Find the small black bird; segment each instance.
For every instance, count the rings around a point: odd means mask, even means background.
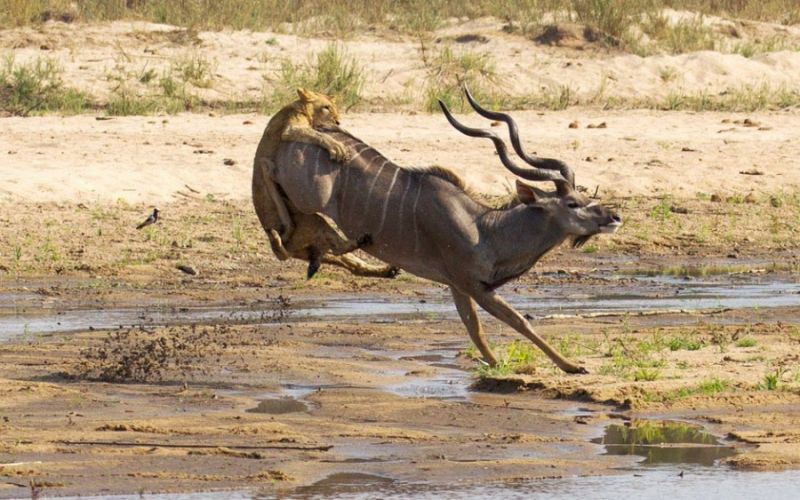
[[[152,214],[143,222],[136,227],[137,231],[149,225],[156,223],[158,220],[159,214],[159,210],[156,208],[154,208]]]

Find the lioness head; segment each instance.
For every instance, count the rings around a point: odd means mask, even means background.
[[[339,115],[334,98],[323,94],[300,88],[296,91],[311,121],[312,127],[323,127],[327,125],[340,125]]]

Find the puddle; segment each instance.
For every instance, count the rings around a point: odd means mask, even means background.
[[[593,477],[579,477],[480,484],[458,484],[440,485],[421,483],[405,483],[389,480],[384,485],[377,482],[371,485],[362,484],[325,486],[318,490],[316,484],[277,496],[271,494],[257,495],[256,498],[309,499],[333,498],[355,500],[380,498],[386,499],[498,498],[509,499],[552,498],[611,498],[662,499],[668,495],[671,500],[706,498],[736,498],[783,499],[796,497],[796,485],[800,475],[798,471],[756,473],[750,472],[718,471],[713,468],[694,471],[687,471],[682,478],[672,471],[652,470],[642,474],[629,473],[617,476]],[[369,478],[381,477],[363,474]]]
[[[275,308],[272,304],[263,303],[242,307],[161,307],[61,310],[51,307],[4,308],[4,313],[0,315],[0,341],[23,335],[96,329],[106,330],[129,326],[148,326],[199,323],[234,323],[259,324],[317,319],[343,320],[356,318],[368,321],[397,321],[407,318],[457,318],[456,311],[447,294],[432,289],[432,297],[423,301],[348,294],[339,295],[335,298],[310,299],[294,302],[289,309]],[[735,278],[727,277],[723,280],[689,280],[667,277],[607,278],[602,283],[573,283],[517,286],[505,291],[507,300],[522,312],[537,317],[553,314],[616,313],[662,309],[757,308],[800,306],[800,284],[780,281],[766,281],[761,277]]]
[[[291,397],[285,397],[281,398],[262,399],[256,407],[251,409],[245,410],[249,413],[278,414],[301,412],[306,411],[308,408],[306,404]]]
[[[466,401],[470,392],[466,389],[472,382],[471,374],[458,366],[455,359],[460,351],[460,344],[442,343],[439,347],[425,351],[413,352],[405,351],[399,352],[383,351],[381,352],[397,360],[408,361],[419,361],[436,370],[428,375],[423,372],[418,375],[409,375],[408,380],[396,384],[392,384],[382,387],[382,389],[400,396],[460,401]]]
[[[340,498],[353,495],[367,494],[388,489],[396,481],[392,479],[377,475],[354,472],[345,472],[331,475],[308,486],[297,488],[290,494],[286,496],[281,495],[282,498],[310,499],[315,498]]]
[[[603,436],[592,440],[593,443],[604,445],[607,455],[635,455],[645,457],[641,464],[647,465],[668,464],[694,464],[712,467],[719,459],[734,455],[736,451],[734,447],[724,445],[714,436],[702,430],[700,426],[675,421],[636,421],[629,424],[612,424],[607,426]]]
[[[466,386],[470,384],[467,380],[470,376],[467,372],[462,372],[464,376],[451,378],[420,378],[406,382],[387,386],[385,389],[392,393],[407,397],[426,398],[448,400],[467,400],[468,392]]]

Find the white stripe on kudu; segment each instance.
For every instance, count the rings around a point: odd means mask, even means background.
[[[369,207],[373,191],[376,184],[382,171],[385,166],[389,161],[388,159],[384,159],[384,160],[374,177],[367,194],[366,202],[364,208],[365,211],[369,210]]]
[[[423,173],[422,175],[416,178],[418,184],[418,188],[417,192],[412,208],[412,212],[414,233],[415,241],[414,248],[414,252],[417,253],[419,246],[419,233],[417,217],[417,207],[420,197],[422,191],[423,181],[426,174]]]
[[[397,178],[400,171],[400,168],[395,168],[395,171],[388,189],[386,192],[384,201],[380,223],[376,234],[380,234],[382,232],[385,222],[387,213],[388,205],[391,199],[391,193]]]

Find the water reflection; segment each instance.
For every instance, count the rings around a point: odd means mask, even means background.
[[[695,464],[711,466],[718,460],[737,453],[733,447],[723,445],[712,435],[704,431],[701,427],[681,422],[663,421],[635,421],[626,425],[614,424],[607,426],[604,436],[592,440],[592,442],[605,445],[607,455],[636,455],[644,457],[643,464]]]

